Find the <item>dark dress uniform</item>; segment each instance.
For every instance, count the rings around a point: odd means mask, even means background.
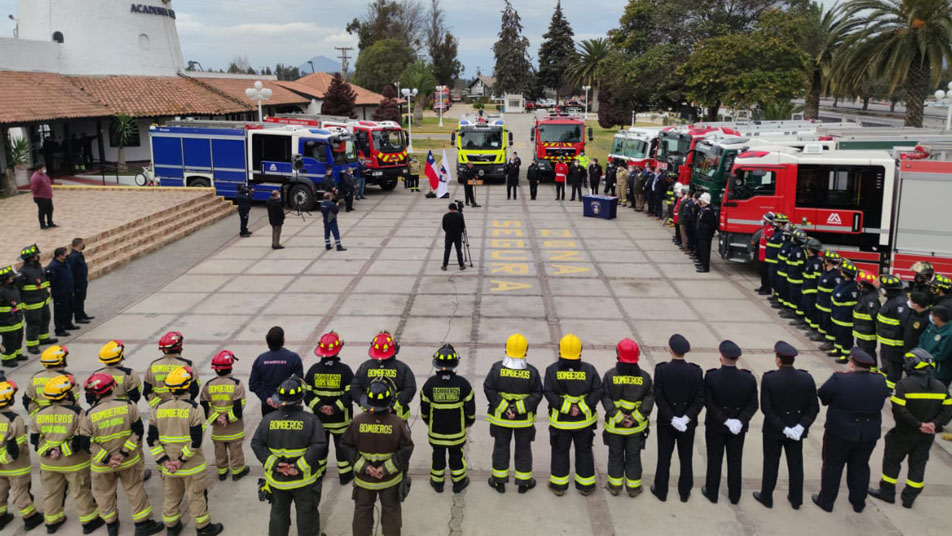
[[[593,448],[594,432],[597,425],[597,406],[602,396],[601,379],[594,366],[579,359],[560,359],[546,368],[544,379],[544,393],[549,409],[548,422],[552,450],[550,478],[550,487],[559,490],[568,489],[570,468],[569,452],[573,444],[575,449],[575,487],[579,490],[593,490],[596,484]],[[577,415],[570,415],[574,405],[579,411]]]
[[[804,246],[793,244],[790,249],[787,256],[786,267],[786,278],[788,297],[788,307],[800,318],[804,318],[804,312],[801,306],[804,277],[803,272],[805,264]]]
[[[464,453],[467,428],[475,422],[475,396],[471,385],[465,378],[449,370],[439,372],[427,380],[421,390],[421,417],[428,426],[428,440],[433,449],[430,476],[430,481],[441,488],[444,483],[448,456],[451,476],[455,492],[458,485],[466,479],[466,463]]]
[[[847,466],[847,482],[849,489],[849,500],[855,510],[860,511],[864,508],[870,474],[869,459],[881,432],[883,402],[891,394],[883,376],[858,368],[855,372],[836,372],[818,390],[819,401],[828,406],[822,450],[821,490],[814,498],[814,502],[830,513],[838,494],[844,466]]]
[[[483,385],[488,404],[488,412],[487,419],[490,424],[490,433],[494,440],[492,456],[492,480],[498,485],[505,484],[509,478],[510,442],[515,441],[514,463],[516,485],[527,487],[532,479],[532,460],[531,443],[535,437],[535,413],[543,395],[543,387],[540,375],[535,367],[527,363],[525,369],[512,369],[503,366],[503,361],[493,363]],[[508,415],[511,409],[513,416]]]
[[[359,402],[370,383],[374,378],[383,377],[389,378],[396,385],[397,392],[392,411],[406,421],[410,416],[410,404],[417,390],[414,376],[409,366],[395,357],[383,360],[369,359],[362,364],[354,375],[351,385],[351,399]]]
[[[586,181],[586,170],[576,162],[569,167],[568,181],[571,188],[571,197],[570,201],[576,200],[576,193],[578,196],[578,200],[580,201],[583,194],[582,190]]]
[[[699,206],[698,202],[694,198],[689,198],[685,204],[684,221],[685,228],[688,240],[688,250],[696,255],[697,249],[697,217]]]
[[[712,206],[710,204],[700,207],[697,217],[697,256],[699,260],[699,270],[706,272],[710,270],[710,263],[712,243],[713,237],[717,229],[717,220]]]
[[[924,475],[929,453],[935,439],[935,434],[924,433],[919,428],[925,423],[934,423],[937,432],[952,419],[952,399],[946,386],[932,375],[932,370],[912,373],[913,374],[896,382],[895,391],[891,398],[893,415],[896,423],[895,427],[886,433],[882,475],[877,496],[889,502],[894,501],[902,461],[908,456],[908,474],[902,494],[903,506],[911,507],[916,497],[921,493],[924,486]]]
[[[73,313],[75,321],[88,320],[90,317],[86,314],[85,307],[85,302],[87,294],[88,284],[88,267],[83,252],[76,249],[72,249],[68,256],[66,261],[72,273],[74,283],[73,308]]]
[[[461,181],[464,186],[465,196],[465,205],[468,206],[472,205],[474,206],[478,206],[475,199],[474,192],[474,186],[470,181],[475,181],[477,177],[474,171],[466,166],[460,169],[458,174],[460,183]]]
[[[535,162],[532,162],[527,169],[527,179],[529,183],[530,191],[530,199],[535,201],[536,197],[541,173],[538,166]]]
[[[880,344],[880,363],[886,374],[887,384],[890,388],[894,387],[896,382],[902,377],[904,352],[904,326],[901,321],[904,312],[908,310],[907,297],[901,290],[886,290],[887,299],[876,316],[876,328],[877,338]]]
[[[239,187],[235,200],[240,221],[240,236],[247,236],[251,234],[248,229],[249,216],[252,204],[252,198],[250,193],[245,187]]]
[[[38,345],[45,344],[50,339],[49,326],[51,318],[49,289],[50,285],[43,268],[35,259],[24,263],[20,270],[20,276],[17,281],[22,301],[21,308],[24,314],[26,325],[26,349],[32,353],[39,353]]]
[[[604,195],[616,196],[617,167],[614,163],[609,163],[606,168],[605,171]]]
[[[807,371],[796,369],[792,366],[782,366],[777,370],[765,372],[761,381],[761,410],[764,414],[763,435],[763,470],[761,490],[761,501],[768,505],[772,503],[772,496],[778,477],[781,452],[785,452],[789,479],[788,499],[793,507],[797,508],[802,504],[803,486],[803,441],[808,435],[809,428],[817,417],[819,410],[815,380]],[[803,431],[799,439],[795,440],[784,435],[784,429],[798,426],[802,427]]]
[[[353,380],[353,373],[351,367],[336,357],[325,357],[310,367],[305,375],[304,380],[309,389],[305,393],[304,402],[314,413],[322,423],[325,441],[329,442],[333,438],[337,463],[338,475],[342,485],[348,483],[352,478],[352,467],[346,453],[341,449],[340,440],[342,435],[351,421],[353,404],[350,386]],[[326,470],[328,449],[319,461],[322,473]],[[332,411],[330,415],[320,412],[322,406],[329,406]]]
[[[602,381],[602,404],[605,411],[605,428],[603,434],[604,444],[609,447],[608,467],[608,483],[611,488],[619,489],[624,485],[630,492],[641,487],[642,479],[641,451],[648,433],[648,418],[654,406],[654,394],[650,375],[639,367],[638,363],[617,363],[615,367],[606,372]],[[625,416],[631,417],[633,424],[628,427],[624,426]]]
[[[23,316],[22,305],[19,291],[14,283],[0,283],[0,346],[0,356],[3,366],[10,367],[15,367],[18,360],[22,355],[23,327]],[[6,278],[9,276],[5,275],[0,277]]]
[[[843,280],[841,272],[835,267],[823,273],[818,282],[816,308],[819,313],[819,331],[830,344],[835,343],[835,332],[831,314],[832,312],[832,295],[834,290]]]
[[[860,347],[876,360],[877,335],[876,330],[876,319],[881,308],[878,291],[874,288],[868,288],[867,290],[861,291],[853,310],[853,324],[852,333],[856,346]]]
[[[702,369],[696,364],[687,362],[683,359],[673,359],[668,362],[659,363],[654,370],[654,398],[658,410],[657,425],[658,459],[652,491],[662,500],[666,500],[668,488],[669,474],[672,454],[676,444],[680,463],[680,475],[678,483],[678,491],[681,498],[686,501],[693,485],[693,444],[699,414],[704,407],[705,388]],[[689,418],[686,431],[680,432],[671,425],[671,418],[685,416]]]
[[[517,200],[519,177],[519,166],[511,161],[504,166],[504,171],[506,183],[507,200],[512,199]]]
[[[859,294],[857,283],[852,279],[845,279],[834,289],[831,299],[831,319],[834,327],[835,335],[834,349],[832,355],[838,358],[838,361],[843,363],[847,362],[850,350],[853,346],[853,309],[858,302]]]
[[[803,280],[801,304],[804,319],[809,327],[814,330],[820,330],[820,323],[819,312],[817,308],[818,287],[819,281],[823,273],[823,267],[822,258],[818,255],[808,256],[805,262],[802,273]]]
[[[707,466],[705,490],[707,497],[716,503],[721,477],[722,461],[726,449],[727,459],[727,467],[728,495],[731,502],[735,504],[740,500],[741,489],[743,445],[750,420],[757,410],[757,390],[756,381],[752,373],[748,370],[722,364],[720,368],[708,370],[704,378],[706,415],[705,422],[705,437],[707,449]],[[733,434],[724,423],[729,419],[738,419],[742,424],[741,433]]]
[[[50,278],[50,292],[54,307],[53,315],[55,334],[59,336],[68,334],[66,329],[75,329],[73,322],[73,300],[75,288],[72,273],[66,263],[53,259],[47,267],[47,273]]]
[[[318,536],[320,532],[319,506],[322,487],[322,474],[319,462],[327,457],[327,444],[322,424],[316,416],[303,410],[301,405],[285,405],[263,417],[251,441],[251,447],[258,460],[263,464],[266,481],[271,490],[273,496],[268,532],[269,536],[287,536],[289,531],[291,503],[295,505],[298,535]],[[278,463],[290,463],[299,473],[295,476],[284,475],[275,469]]]

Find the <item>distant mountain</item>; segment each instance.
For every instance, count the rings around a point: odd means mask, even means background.
[[[322,55],[313,57],[309,59],[314,65],[314,72],[320,72],[335,73],[340,71],[341,67],[341,64],[339,60],[332,59]],[[312,72],[310,64],[306,61],[297,67],[298,68],[302,76],[309,74]],[[351,69],[353,64],[351,62]]]

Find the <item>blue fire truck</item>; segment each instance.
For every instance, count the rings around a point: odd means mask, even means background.
[[[162,186],[214,187],[217,194],[227,198],[235,198],[239,185],[253,186],[253,199],[266,200],[273,190],[279,190],[288,206],[311,210],[324,189],[324,182],[329,177],[337,184],[343,171],[350,167],[356,176],[360,173],[354,138],[346,131],[252,122],[212,121],[172,121],[164,126],[153,125],[150,129],[153,172]]]

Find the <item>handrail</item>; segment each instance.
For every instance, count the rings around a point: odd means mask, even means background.
[[[117,184],[119,184],[120,167],[117,163],[105,162],[101,162],[99,163],[103,186],[106,186],[106,174],[107,169],[113,171],[110,175],[114,174]],[[123,172],[127,173],[131,172],[134,175],[138,173],[145,173],[146,168],[141,166],[131,166],[125,163]]]

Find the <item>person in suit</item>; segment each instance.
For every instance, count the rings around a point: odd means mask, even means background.
[[[777,482],[781,452],[785,452],[789,477],[788,499],[794,509],[798,509],[802,503],[803,481],[803,466],[802,439],[806,438],[810,427],[818,415],[819,407],[815,381],[807,371],[794,368],[794,361],[798,353],[797,349],[784,341],[778,341],[774,346],[777,370],[766,372],[761,379],[761,410],[764,414],[763,435],[763,469],[761,490],[753,492],[753,498],[769,509],[774,505],[772,495]]]
[[[655,478],[650,490],[659,500],[666,501],[672,452],[677,444],[680,468],[678,490],[681,501],[687,503],[693,484],[693,451],[694,437],[700,411],[704,408],[704,385],[702,369],[696,364],[687,362],[684,357],[690,350],[690,342],[680,334],[674,334],[669,338],[668,347],[672,360],[657,364],[654,374],[654,388],[655,404],[658,410],[657,425],[658,457]]]
[[[756,380],[750,371],[736,366],[742,352],[738,345],[727,339],[719,345],[721,367],[709,369],[704,378],[706,415],[705,422],[705,437],[707,449],[707,461],[706,482],[702,489],[702,494],[713,503],[717,502],[721,476],[722,460],[726,450],[727,464],[728,497],[733,505],[740,501],[743,446],[750,420],[757,411],[757,391]]]
[[[50,289],[53,302],[55,334],[62,337],[69,336],[68,330],[80,329],[73,322],[73,300],[75,288],[72,272],[66,263],[67,257],[67,248],[59,247],[54,250],[54,258],[46,269],[50,279]]]
[[[72,240],[71,245],[71,250],[67,257],[67,264],[72,272],[74,283],[73,316],[74,314],[76,324],[87,324],[95,318],[86,313],[85,308],[85,303],[88,285],[88,267],[83,252],[86,247],[85,239],[78,237]]]
[[[820,492],[811,496],[812,502],[827,512],[831,512],[839,491],[843,468],[847,466],[847,482],[849,490],[849,500],[855,512],[860,513],[864,510],[870,476],[869,459],[881,434],[883,405],[890,392],[883,375],[869,371],[875,364],[875,360],[861,348],[853,347],[850,352],[849,372],[836,372],[820,387],[818,394],[821,402],[828,407],[826,419],[822,453],[823,460]]]
[[[581,200],[586,182],[586,177],[587,171],[576,159],[571,165],[569,169],[569,181],[571,188],[571,197],[570,201],[576,201],[576,193],[580,202]]]
[[[588,172],[590,188],[590,195],[598,195],[599,191],[599,185],[603,173],[603,169],[596,158],[593,158],[591,163],[588,168]]]
[[[248,228],[249,217],[252,204],[252,192],[248,185],[242,184],[238,186],[235,202],[237,207],[240,223],[240,237],[250,237],[252,234]]]
[[[273,190],[270,197],[267,202],[267,207],[269,223],[272,227],[272,249],[276,250],[285,248],[280,243],[281,231],[285,217],[285,213],[279,190]]]

